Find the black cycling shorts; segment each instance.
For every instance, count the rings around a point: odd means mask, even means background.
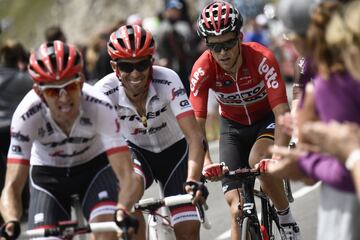
[[[115,174],[108,162],[105,152],[87,163],[68,168],[62,167],[38,166],[32,166],[30,170],[30,202],[28,223],[29,229],[38,228],[47,228],[55,226],[59,221],[63,221],[71,219],[71,196],[75,194],[79,195],[80,203],[85,217],[88,221],[91,214],[108,214],[114,211],[118,197],[118,181]]]
[[[233,170],[242,167],[249,167],[249,162],[248,160],[250,152],[254,144],[258,139],[265,138],[274,139],[275,119],[273,114],[271,111],[266,118],[261,121],[257,122],[250,126],[242,125],[237,122],[227,119],[221,116],[220,119],[220,144],[219,148],[220,156],[220,162],[224,162],[228,166],[230,170]],[[235,180],[231,180],[227,178],[223,178],[222,184],[223,192],[225,193],[228,191],[241,187],[241,183]]]

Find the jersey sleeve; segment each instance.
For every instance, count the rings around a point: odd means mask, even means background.
[[[193,115],[193,110],[187,95],[186,90],[183,85],[179,77],[174,71],[170,71],[169,76],[172,80],[170,85],[171,89],[170,96],[169,95],[171,109],[175,116],[178,120],[184,117],[189,115]]]
[[[257,64],[258,68],[258,73],[263,79],[266,89],[268,96],[269,103],[272,109],[276,107],[277,105],[288,102],[286,92],[286,88],[284,80],[282,78],[278,63],[272,52],[268,49],[260,45],[256,48],[260,49],[260,53],[261,53],[257,59],[260,62]]]
[[[190,78],[190,90],[191,88],[190,97],[190,101],[193,107],[194,111],[196,117],[201,118],[205,118],[206,120],[207,114],[208,94],[210,82],[212,82],[215,75],[212,70],[210,62],[211,62],[211,55],[206,51],[195,63],[192,69],[192,72]]]
[[[36,123],[38,122],[33,119],[24,119],[24,116],[21,115],[19,111],[18,112],[19,106],[13,116],[11,124],[11,140],[8,152],[7,159],[7,163],[13,164],[17,164],[30,165],[30,161],[31,153],[32,146],[35,132],[34,133],[34,129],[37,129]]]
[[[102,143],[107,154],[107,155],[111,155],[115,153],[124,151],[128,151],[128,147],[126,143],[124,138],[122,137],[121,132],[120,122],[116,113],[115,108],[109,101],[107,105],[100,105],[98,109],[97,124],[98,133],[99,133],[101,137]]]

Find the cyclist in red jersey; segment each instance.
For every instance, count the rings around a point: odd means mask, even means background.
[[[290,139],[274,126],[279,116],[289,111],[285,85],[280,73],[278,64],[272,52],[262,45],[253,42],[242,43],[243,34],[240,30],[243,22],[242,17],[236,8],[227,2],[217,1],[210,4],[204,8],[198,20],[198,35],[205,39],[208,48],[194,64],[190,80],[191,93],[190,98],[196,117],[204,132],[207,114],[208,90],[212,89],[215,93],[220,106],[221,121],[220,134],[220,162],[224,162],[231,169],[250,166],[254,167],[261,159],[272,157],[268,149],[273,144],[286,146]],[[300,230],[292,216],[284,191],[281,179],[265,176],[261,176],[261,187],[274,203],[277,210],[280,222],[287,234],[289,239],[300,239]],[[204,165],[203,174],[212,181],[222,179],[223,191],[228,204],[231,208],[232,220],[238,213],[239,192],[240,184],[223,177],[220,164],[212,163],[209,153],[207,152]],[[231,239],[239,239],[239,229],[234,220],[231,224]]]

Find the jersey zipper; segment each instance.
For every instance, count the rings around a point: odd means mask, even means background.
[[[236,72],[236,79],[234,79],[230,74],[224,73],[227,75],[235,82],[236,88],[239,95],[240,99],[244,104],[244,107],[245,111],[248,121],[249,125],[253,124],[252,123],[252,122],[247,109],[246,103],[243,99],[241,95],[241,93],[240,89],[238,85],[237,78],[238,80],[238,72]]]

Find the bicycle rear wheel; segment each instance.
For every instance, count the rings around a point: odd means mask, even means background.
[[[259,228],[256,227],[253,223],[249,217],[245,217],[242,222],[241,235],[241,240],[262,240],[262,239]]]

